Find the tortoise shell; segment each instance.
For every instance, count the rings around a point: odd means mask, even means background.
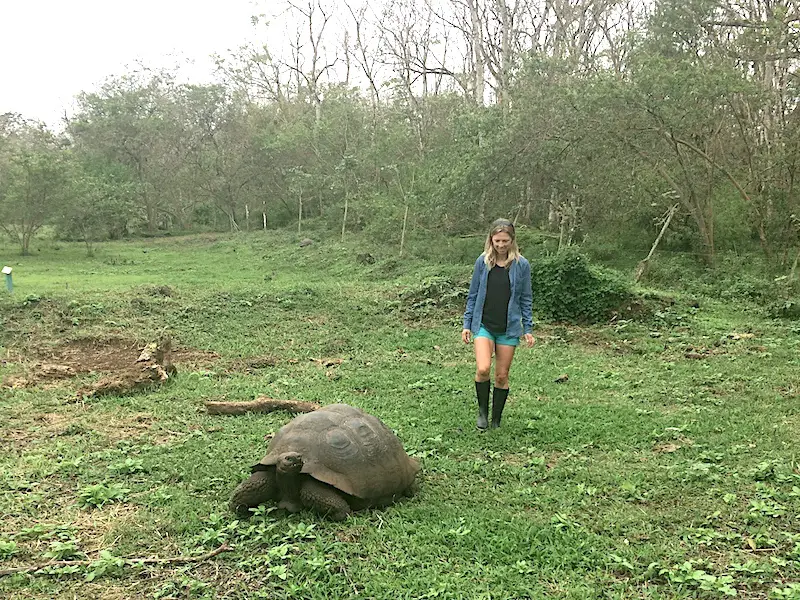
[[[303,458],[302,472],[343,492],[362,499],[371,500],[389,497],[406,490],[411,484],[420,468],[418,462],[408,456],[397,436],[378,418],[359,409],[345,404],[335,404],[298,416],[279,430],[269,444],[267,454],[258,465],[276,465],[281,455],[287,452],[298,452]]]

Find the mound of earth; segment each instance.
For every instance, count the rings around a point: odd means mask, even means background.
[[[119,339],[100,340],[96,339],[81,340],[38,352],[38,360],[27,365],[24,374],[7,377],[3,383],[5,387],[20,388],[51,384],[83,374],[103,373],[103,377],[92,385],[79,389],[79,397],[107,394],[124,394],[161,384],[176,372],[175,362],[193,367],[208,366],[220,357],[214,353],[188,350],[173,351],[170,337],[164,336],[156,343],[149,344],[143,348],[135,342]]]

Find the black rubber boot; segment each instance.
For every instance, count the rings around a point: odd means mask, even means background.
[[[495,387],[493,395],[492,416],[491,428],[498,428],[500,425],[501,418],[507,398],[509,393],[509,389],[504,389]]]
[[[476,425],[478,430],[485,431],[488,427],[488,410],[490,391],[490,382],[489,380],[481,382],[475,382],[475,386],[479,411]]]

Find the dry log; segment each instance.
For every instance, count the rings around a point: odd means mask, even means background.
[[[314,411],[322,407],[319,404],[305,401],[273,399],[267,397],[261,396],[252,401],[228,402],[206,402],[205,406],[209,414],[217,415],[221,414],[230,415],[242,415],[250,412],[265,413],[276,411],[285,411],[293,413],[306,413]]]

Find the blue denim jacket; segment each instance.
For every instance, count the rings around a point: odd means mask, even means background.
[[[509,276],[511,292],[511,297],[509,302],[507,326],[505,334],[511,337],[520,337],[524,334],[531,333],[533,328],[532,313],[532,293],[530,264],[524,257],[520,256],[509,266]],[[484,256],[480,255],[476,261],[473,272],[467,299],[466,309],[463,318],[463,329],[469,329],[475,334],[479,331],[482,319],[483,307],[485,300],[489,270],[484,261]]]

